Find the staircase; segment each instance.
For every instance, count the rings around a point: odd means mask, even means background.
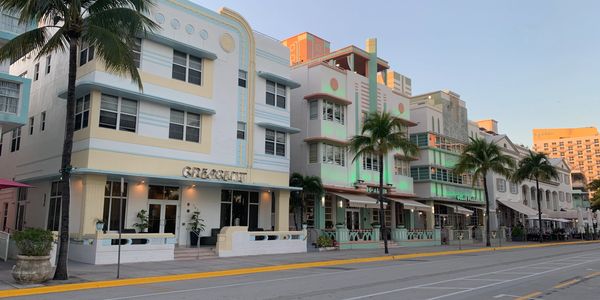
[[[203,247],[197,248],[179,247],[175,247],[174,254],[174,260],[194,260],[198,259],[217,258],[216,254],[214,251],[214,247]]]

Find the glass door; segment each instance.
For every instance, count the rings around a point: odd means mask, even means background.
[[[169,233],[176,234],[177,214],[177,209],[178,205],[166,204],[164,205],[165,209],[165,215],[164,220],[165,220],[163,229],[163,233]]]
[[[159,203],[164,201],[152,201],[149,203],[148,212],[149,225],[148,232],[151,233],[169,233],[176,234],[177,232],[178,208],[178,204],[164,203]]]
[[[356,230],[360,229],[360,211],[355,209],[347,209],[346,212],[346,220],[347,228],[350,230]]]
[[[151,233],[160,233],[160,222],[161,218],[162,206],[161,204],[149,204],[149,215],[148,213],[149,225],[148,232]]]

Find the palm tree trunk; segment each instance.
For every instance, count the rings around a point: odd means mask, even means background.
[[[65,130],[61,166],[61,175],[62,187],[61,208],[60,239],[58,253],[58,259],[53,280],[68,280],[68,274],[67,263],[68,257],[69,235],[69,229],[70,189],[71,157],[72,152],[74,127],[75,95],[75,87],[77,67],[77,47],[78,37],[71,37],[69,44],[69,62],[68,81],[67,98],[65,122]]]
[[[539,191],[539,182],[537,178],[536,179],[536,194],[538,210],[539,231],[539,240],[541,244],[543,242],[543,238],[542,233],[543,235],[542,224],[542,214],[541,203],[541,199]]]
[[[489,207],[490,207],[487,182],[486,174],[483,174],[483,181],[485,197],[486,207],[485,219],[486,225],[486,247],[491,247],[490,232],[490,211]]]
[[[384,253],[387,254],[389,253],[388,246],[386,226],[384,217],[383,194],[383,176],[384,172],[383,167],[383,155],[379,155],[379,194],[378,198],[380,206],[379,213],[379,220],[381,225],[380,232],[383,238],[384,242]]]
[[[302,192],[302,196],[300,206],[300,225],[302,228],[302,226],[304,223],[304,209],[305,199],[304,192]],[[297,228],[299,230],[301,230],[301,228]]]

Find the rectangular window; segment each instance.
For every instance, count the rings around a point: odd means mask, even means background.
[[[312,101],[310,102],[309,103],[309,116],[310,120],[314,120],[318,118],[318,101]]]
[[[512,183],[511,181],[510,186],[510,192],[513,194],[518,194],[518,185],[516,183]]]
[[[19,231],[23,229],[25,224],[26,206],[27,194],[27,188],[19,188],[18,191],[17,211],[17,215],[15,227],[17,231]]]
[[[21,131],[21,127],[18,128],[14,129],[13,129],[12,133],[11,148],[11,152],[19,151],[20,147]]]
[[[82,48],[80,52],[80,58],[79,56],[80,61],[79,65],[81,66],[92,60],[94,57],[94,46],[86,46],[88,45],[80,47]]]
[[[62,181],[55,181],[51,183],[51,187],[50,196],[48,200],[48,211],[47,226],[47,230],[54,231],[59,231],[61,209],[62,187]]]
[[[40,127],[40,131],[45,131],[46,117],[46,113],[45,111],[41,113]]]
[[[89,112],[90,98],[89,94],[76,100],[75,117],[75,125],[74,130],[76,131],[88,127],[89,119]]]
[[[410,176],[410,168],[409,161],[400,157],[394,157],[394,159],[395,175]]]
[[[171,109],[170,117],[169,132],[169,138],[174,139],[182,140],[199,143],[200,141],[200,136],[201,118],[199,114],[197,114]]]
[[[309,151],[309,163],[317,163],[318,161],[318,145],[320,144],[313,143],[308,145]]]
[[[265,153],[271,155],[281,156],[285,157],[286,145],[286,133],[270,129],[266,129],[265,142]]]
[[[342,147],[332,145],[328,144],[323,144],[322,149],[322,162],[341,166],[345,166],[345,149]]]
[[[140,68],[141,66],[141,56],[142,48],[141,50],[142,44],[142,39],[138,38],[134,38],[132,49],[133,59],[136,68]]]
[[[237,125],[237,139],[244,140],[245,140],[246,127],[246,123],[242,122],[238,122]]]
[[[266,83],[266,104],[269,105],[274,106],[285,109],[286,107],[286,91],[287,89],[285,85],[284,85],[267,80]]]
[[[345,114],[345,107],[342,105],[334,103],[327,101],[323,101],[323,120],[333,121],[342,124],[344,124]]]
[[[137,115],[137,101],[103,94],[101,96],[101,102],[99,126],[105,128],[116,129],[124,131],[134,132],[136,131]]]
[[[202,62],[201,58],[190,55],[186,53],[174,50],[173,55],[172,74],[172,78],[175,79],[198,85],[201,85]]]
[[[29,135],[33,135],[34,129],[34,117],[30,117],[29,120]]]
[[[504,179],[498,178],[497,177],[496,182],[498,192],[506,192],[506,181]]]
[[[173,186],[165,186],[153,185],[149,185],[148,194],[148,199],[159,200],[179,200],[179,187]]]
[[[123,193],[121,193],[121,182],[115,181],[107,181],[105,185],[105,191],[103,211],[104,230],[109,231],[119,231],[119,222],[121,222],[121,229],[125,228],[127,200],[127,183],[125,182],[123,186]],[[121,211],[118,209],[121,207]],[[119,214],[121,218],[119,220]]]
[[[363,170],[379,171],[379,158],[376,154],[366,153],[362,155],[363,165]]]
[[[46,74],[49,74],[51,70],[51,60],[52,56],[50,55],[49,54],[46,58]]]
[[[12,82],[4,81],[0,81],[0,112],[4,112],[16,114],[18,111],[18,106],[20,95],[20,85],[16,83]]]
[[[34,67],[34,81],[37,81],[39,78],[39,71],[40,67],[39,63],[36,63]]]
[[[239,70],[238,73],[238,86],[241,87],[246,88],[247,86],[247,72],[242,70]]]
[[[4,133],[0,132],[0,156],[2,155],[2,151],[3,139],[3,134]]]

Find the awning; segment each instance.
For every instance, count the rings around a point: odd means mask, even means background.
[[[512,209],[520,213],[524,214],[528,216],[537,216],[538,212],[535,210],[531,208],[526,206],[519,202],[508,201],[504,200],[496,200],[499,202],[503,205]]]
[[[443,205],[454,210],[454,212],[458,214],[469,215],[473,215],[474,212],[473,211],[457,205],[445,204],[442,203],[441,205]]]
[[[423,211],[427,211],[427,212],[431,211],[431,206],[412,200],[404,199],[393,199],[393,201],[397,202],[402,203],[405,209],[411,209]]]
[[[0,178],[0,190],[2,189],[9,188],[32,187],[29,185],[25,184],[9,180]]]
[[[294,89],[300,87],[300,84],[292,80],[272,73],[263,71],[258,71],[257,75],[262,78],[281,84],[286,86],[290,88],[290,89]]]
[[[366,208],[380,208],[379,202],[375,199],[366,195],[357,194],[341,193],[332,193],[337,196],[345,199],[349,201],[349,206],[353,207]],[[384,204],[384,208],[386,206],[385,202]]]
[[[286,126],[276,124],[267,122],[260,122],[256,124],[261,127],[276,130],[284,132],[291,134],[299,133],[301,130],[297,128]]]
[[[577,219],[578,217],[578,211],[576,210],[569,210],[565,211],[552,211],[546,212],[547,215],[553,218],[566,219]]]

